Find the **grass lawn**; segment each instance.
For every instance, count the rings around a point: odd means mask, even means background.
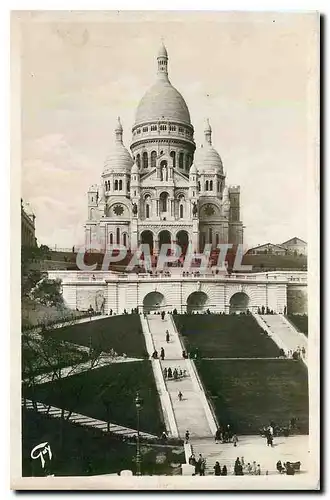
[[[164,429],[162,412],[150,361],[135,361],[137,362],[117,363],[64,378],[58,381],[37,385],[34,389],[34,396],[35,400],[59,407],[101,420],[107,421],[106,401],[110,403],[110,422],[136,429],[137,421],[135,402],[136,393],[138,390],[143,400],[143,407],[140,413],[140,430],[159,436]],[[28,399],[32,395],[32,389],[25,388],[24,393]]]
[[[139,315],[135,314],[126,315],[114,316],[89,322],[86,322],[52,330],[48,334],[57,338],[70,341],[77,344],[88,346],[92,345],[97,348],[101,348],[104,352],[113,349],[120,355],[124,353],[129,357],[147,357],[145,342]]]
[[[298,330],[299,331],[303,333],[307,336],[308,336],[308,317],[307,315],[291,314],[293,315],[288,315],[288,318]]]
[[[38,444],[47,441],[50,445],[53,457],[48,472],[57,476],[73,476],[117,473],[125,469],[132,470],[135,475],[135,458],[136,448],[135,444],[124,442],[118,438],[106,435],[97,429],[85,428],[66,421],[63,430],[63,448],[60,447],[61,437],[61,425],[60,420],[23,409],[22,416],[22,464],[23,476],[41,476],[46,475],[40,464],[40,459],[32,460],[30,456],[31,450]],[[157,475],[171,475],[178,469],[178,465],[184,463],[183,447],[177,447],[143,444],[141,445],[142,463],[142,474]]]
[[[253,317],[246,315],[175,315],[174,319],[188,351],[198,348],[201,356],[205,358],[246,357],[275,357],[279,356],[279,349],[275,343],[268,337],[261,334],[262,330]]]
[[[297,418],[300,432],[304,434],[308,433],[308,385],[307,370],[300,361],[281,360],[230,360],[222,361],[202,360],[196,363],[197,368],[206,390],[208,398],[212,403],[219,422],[223,424],[231,423],[238,434],[256,434],[263,425],[269,425],[269,421],[273,421],[278,425],[287,425],[292,417]]]

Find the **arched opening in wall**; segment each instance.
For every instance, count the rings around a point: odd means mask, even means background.
[[[116,242],[119,246],[120,242],[120,230],[118,227],[116,230]]]
[[[205,191],[208,191],[209,189],[209,183],[208,179],[205,183]]]
[[[156,168],[156,163],[157,155],[156,151],[152,151],[151,154],[151,168]]]
[[[144,152],[142,157],[143,167],[144,168],[148,168],[148,153],[146,152]]]
[[[190,156],[188,153],[186,156],[185,167],[186,165],[186,170],[188,173],[190,166]]]
[[[184,216],[184,209],[183,204],[180,204],[179,211],[179,217],[182,219]]]
[[[165,230],[164,230],[159,233],[159,249],[161,249],[161,246],[164,244],[170,244],[172,243],[171,238],[171,234],[169,231]]]
[[[176,155],[175,151],[171,151],[170,156],[172,159],[172,164],[173,168],[176,168]]]
[[[150,207],[151,199],[149,195],[146,195],[145,198],[144,202],[145,212],[145,218],[150,218]]]
[[[126,248],[127,246],[127,233],[123,233],[123,244]]]
[[[243,292],[236,292],[230,299],[230,314],[244,312],[246,312],[248,308],[249,304],[249,298],[247,294]]]
[[[212,244],[213,236],[212,228],[209,228],[209,243]]]
[[[168,179],[168,175],[167,162],[168,161],[164,160],[160,162],[161,176],[161,180],[163,181],[167,181]]]
[[[213,182],[211,179],[210,184],[210,189],[209,187],[210,191],[213,191]]]
[[[182,169],[184,168],[184,154],[182,151],[179,155],[179,168]]]
[[[159,292],[150,292],[144,297],[143,302],[143,312],[146,313],[150,313],[154,311],[156,311],[164,307],[166,303],[164,295]]]
[[[112,245],[113,243],[113,233],[110,233],[109,238],[109,244]]]
[[[182,230],[178,232],[176,236],[177,246],[178,244],[181,248],[183,254],[184,253],[185,254],[187,250],[189,242],[189,237],[187,232],[183,230]]]
[[[162,192],[160,196],[160,211],[161,213],[165,213],[168,212],[168,197],[169,197],[168,193],[164,192]]]
[[[148,204],[146,204],[146,217],[147,219],[150,218],[150,205]]]
[[[202,191],[201,190],[201,184],[199,180],[198,182],[198,192]]]
[[[122,181],[123,180],[119,180],[119,189],[121,192],[122,189],[122,184],[123,186]]]
[[[137,154],[136,159],[136,164],[139,169],[140,169],[141,165],[141,159],[140,154]]]
[[[147,230],[146,230],[141,233],[140,238],[141,244],[145,244],[149,245],[150,253],[150,255],[153,251],[153,234],[151,231]]]
[[[216,233],[216,245],[220,244],[219,243],[219,233]]]
[[[203,292],[199,291],[196,291],[189,295],[188,299],[187,300],[187,313],[199,312],[203,311],[207,308],[208,298],[207,294]]]
[[[115,180],[114,184],[114,188],[116,192],[118,189],[118,180]]]

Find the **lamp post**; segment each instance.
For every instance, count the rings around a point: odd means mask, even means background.
[[[138,392],[137,392],[135,400],[135,404],[137,411],[137,437],[136,458],[136,475],[140,476],[141,474],[141,465],[140,444],[140,411],[142,407],[143,401],[140,397]]]

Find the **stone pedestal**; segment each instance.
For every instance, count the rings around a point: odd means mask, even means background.
[[[182,472],[182,476],[192,476],[195,472],[195,467],[189,464],[182,464],[181,468]]]

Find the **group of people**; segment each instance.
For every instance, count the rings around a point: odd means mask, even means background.
[[[238,458],[240,457],[237,457],[234,466],[234,475],[238,475],[242,476],[243,475],[261,475],[261,471],[260,464],[256,464],[256,461],[253,461],[252,464],[249,462],[245,465],[244,457]]]
[[[295,473],[295,469],[293,466],[293,464],[287,461],[282,463],[280,460],[276,463],[276,468],[279,473],[281,474],[294,475]],[[300,462],[298,462],[299,466],[300,469]]]
[[[288,357],[294,359],[305,359],[306,355],[306,350],[304,346],[300,347],[301,346],[297,346],[296,350],[289,350],[288,353]]]
[[[165,358],[165,351],[163,347],[162,347],[160,351],[160,356],[159,356],[161,360],[164,360]],[[151,357],[154,359],[158,359],[158,351],[155,349]]]
[[[206,461],[202,454],[199,454],[197,461],[195,456],[192,452],[192,454],[189,459],[189,464],[195,467],[195,475],[205,476],[206,465]]]
[[[216,431],[215,436],[215,442],[217,443],[221,442],[222,443],[228,443],[233,442],[234,446],[235,447],[236,447],[238,442],[238,438],[236,434],[234,433],[230,424],[229,424],[222,426],[221,424],[219,427]]]
[[[175,368],[174,367],[173,371],[171,367],[167,368],[165,367],[163,371],[164,379],[170,379],[177,380],[179,379],[187,376],[187,371],[180,368],[179,369]]]

